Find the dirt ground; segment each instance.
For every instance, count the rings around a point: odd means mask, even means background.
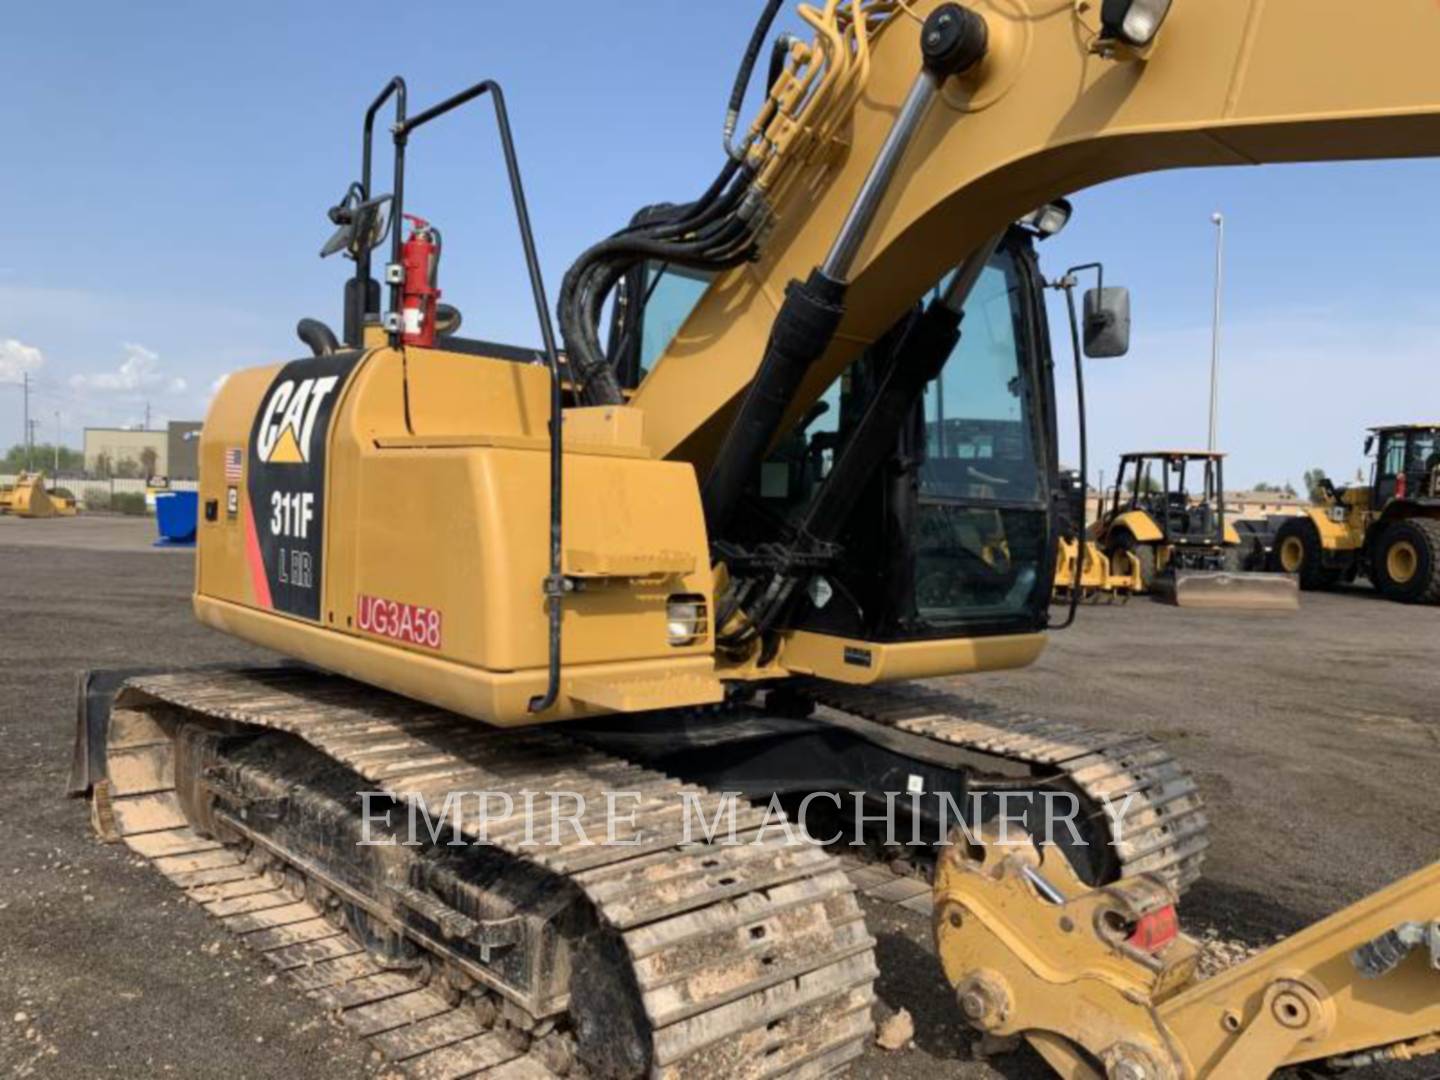
[[[288,991],[166,882],[126,852],[91,839],[84,805],[63,798],[72,734],[75,673],[83,667],[168,666],[260,658],[264,655],[195,625],[188,604],[194,556],[184,551],[150,549],[152,522],[97,517],[55,522],[0,522],[0,887],[0,1075],[52,1077],[99,1076],[349,1077],[378,1071],[360,1047],[311,1004]],[[971,689],[1032,711],[1147,732],[1171,744],[1196,773],[1209,804],[1214,840],[1205,879],[1186,900],[1186,923],[1254,944],[1267,943],[1437,858],[1440,822],[1433,805],[1440,738],[1440,610],[1392,606],[1358,590],[1343,595],[1307,597],[1298,617],[1181,612],[1141,600],[1124,607],[1086,609],[1078,629],[1058,635],[1035,669],[968,680]],[[1037,1078],[1049,1075],[1032,1054],[976,1062],[931,949],[928,921],[888,905],[868,904],[869,924],[879,943],[881,1011],[908,1008],[916,1019],[915,1044],[899,1054],[871,1050],[854,1075],[877,1078]]]

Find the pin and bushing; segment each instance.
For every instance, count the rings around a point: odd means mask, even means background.
[[[982,60],[988,51],[989,37],[988,25],[982,16],[971,8],[955,3],[946,3],[935,9],[926,19],[921,34],[922,52],[926,69],[941,79],[967,72]]]

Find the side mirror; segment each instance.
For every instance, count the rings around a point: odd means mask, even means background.
[[[330,210],[328,215],[337,228],[320,252],[321,259],[342,252],[352,259],[357,259],[367,251],[372,250],[380,244],[388,233],[391,196],[387,195],[366,201],[349,198]]]
[[[1131,320],[1130,295],[1128,289],[1116,287],[1087,290],[1084,299],[1084,351],[1087,357],[1095,359],[1117,358],[1128,354],[1130,346]]]
[[[1372,434],[1366,437],[1364,448],[1364,453],[1367,457],[1373,451],[1376,441],[1376,436]]]

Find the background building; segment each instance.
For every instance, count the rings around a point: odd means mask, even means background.
[[[173,421],[168,424],[167,437],[167,461],[168,471],[162,474],[173,480],[198,480],[198,460],[199,434],[203,426],[201,422]]]
[[[172,421],[165,430],[86,428],[84,432],[84,469],[89,476],[101,478],[112,477],[146,479],[155,476],[178,480],[198,480],[198,434],[202,426],[200,422]]]
[[[86,428],[84,434],[84,453],[85,469],[88,474],[98,477],[114,476],[144,479],[151,475],[168,476],[168,433],[163,431],[104,428]]]

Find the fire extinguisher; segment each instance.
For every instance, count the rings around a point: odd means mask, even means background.
[[[404,271],[403,312],[403,339],[405,344],[429,348],[435,345],[437,308],[441,293],[438,284],[438,272],[442,243],[439,230],[417,215],[405,214],[404,218],[411,223],[412,230],[403,247],[402,260]]]

